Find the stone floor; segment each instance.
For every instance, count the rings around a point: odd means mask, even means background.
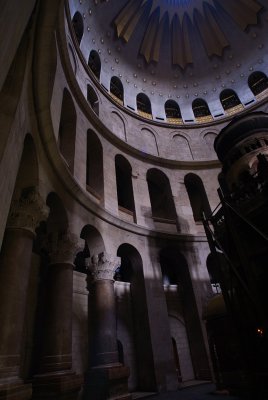
[[[190,386],[174,392],[170,392],[156,395],[152,395],[148,396],[148,393],[145,398],[145,394],[141,397],[135,397],[140,398],[151,400],[217,400],[243,400],[236,397],[225,394],[215,394],[215,387],[212,383],[201,384]]]

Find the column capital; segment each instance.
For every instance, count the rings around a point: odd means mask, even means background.
[[[21,196],[19,200],[16,200],[12,202],[7,222],[7,228],[19,228],[26,229],[34,233],[36,228],[42,220],[46,220],[48,216],[49,212],[49,208],[45,204],[42,198],[35,187],[24,196]]]
[[[105,252],[103,252],[97,255],[93,255],[91,258],[91,263],[90,263],[88,268],[89,270],[92,274],[93,282],[101,280],[113,280],[114,274],[116,270],[120,265],[121,261],[120,257],[117,257]]]
[[[56,232],[50,235],[47,241],[47,246],[51,264],[61,263],[68,264],[73,264],[75,256],[78,251],[80,247],[78,243],[78,239],[76,235],[68,230],[63,233]]]

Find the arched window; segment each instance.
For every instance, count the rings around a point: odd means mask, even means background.
[[[193,112],[195,117],[197,121],[202,122],[206,122],[212,120],[212,118],[208,105],[205,100],[198,98],[193,101],[192,106]]]
[[[75,34],[77,40],[79,45],[80,45],[83,36],[84,30],[84,25],[82,15],[77,11],[74,15],[72,19],[72,24]]]
[[[173,199],[169,180],[165,174],[161,171],[154,168],[147,171],[147,180],[152,210],[152,214],[153,218],[163,220],[169,220],[176,221],[177,216]]]
[[[132,179],[132,169],[130,163],[121,155],[116,155],[115,159],[116,177],[117,190],[118,204],[119,210],[125,214],[129,214],[132,220],[135,222],[135,209],[133,192]]]
[[[76,119],[77,119],[75,107],[71,95],[65,87],[63,94],[60,123],[59,128],[59,145],[60,151],[66,162],[71,172],[73,172],[74,166],[75,147],[76,133]]]
[[[92,86],[88,84],[87,87],[87,99],[93,111],[98,115],[99,115],[99,101],[95,91]]]
[[[229,110],[235,108],[237,111],[237,107],[241,106],[243,108],[241,103],[236,93],[231,89],[226,89],[222,91],[220,95],[220,100],[224,110]]]
[[[255,96],[259,95],[261,93],[267,89],[268,89],[268,80],[267,76],[263,72],[257,71],[251,74],[248,79],[248,84],[251,90]]]
[[[88,61],[88,65],[91,70],[98,80],[100,79],[101,65],[101,61],[98,53],[94,50],[93,49],[90,53]]]
[[[140,92],[137,96],[137,106],[138,114],[146,118],[152,119],[152,115],[151,104],[150,99],[145,94],[141,93]]]
[[[173,123],[178,123],[182,122],[182,118],[180,109],[178,104],[173,100],[167,100],[165,104],[165,108],[166,118],[168,122]]]
[[[122,83],[120,79],[114,76],[114,77],[111,78],[110,87],[110,92],[113,98],[122,105],[123,105],[124,97],[124,91]]]
[[[203,212],[207,217],[211,215],[211,210],[205,190],[203,183],[200,177],[192,173],[188,173],[185,177],[184,181],[189,198],[193,213],[194,220],[197,222],[201,222],[203,217]]]
[[[104,195],[104,191],[103,186],[104,188],[103,167],[103,152],[102,145],[99,139],[96,134],[92,131],[88,129],[87,136],[87,160],[86,167],[87,165],[86,176],[86,180],[87,190],[93,194],[97,199],[102,200]]]

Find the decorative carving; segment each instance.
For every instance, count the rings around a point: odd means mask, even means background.
[[[63,233],[56,232],[50,235],[48,239],[47,244],[50,260],[52,264],[59,263],[64,263],[73,264],[76,253],[78,252],[80,247],[78,243],[78,237],[69,230]]]
[[[49,212],[49,208],[45,204],[42,198],[35,187],[26,194],[20,197],[20,199],[15,201],[11,204],[11,207],[7,223],[7,228],[21,228],[26,229],[34,233],[36,228],[42,220],[46,220],[48,216]]]
[[[116,270],[120,265],[121,262],[120,257],[116,257],[112,255],[105,252],[104,252],[97,255],[93,255],[91,259],[91,263],[89,264],[88,269],[91,272],[92,276],[93,282],[99,280],[113,280],[114,275]]]

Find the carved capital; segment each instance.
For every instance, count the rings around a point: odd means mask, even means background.
[[[120,257],[117,257],[112,255],[105,252],[104,252],[97,255],[93,255],[91,259],[91,263],[90,263],[88,268],[92,275],[93,281],[93,282],[99,280],[113,280],[114,274],[116,270],[120,265],[121,261]]]
[[[56,232],[50,235],[47,244],[48,251],[50,258],[51,264],[62,263],[73,264],[75,256],[79,249],[78,239],[76,235],[69,231],[62,233]]]
[[[27,195],[23,196],[18,200],[14,201],[11,205],[10,213],[8,217],[7,226],[9,228],[21,228],[26,229],[34,233],[36,228],[42,220],[46,220],[48,216],[49,212],[49,208],[45,204],[43,200],[37,190],[33,189],[27,193]]]

